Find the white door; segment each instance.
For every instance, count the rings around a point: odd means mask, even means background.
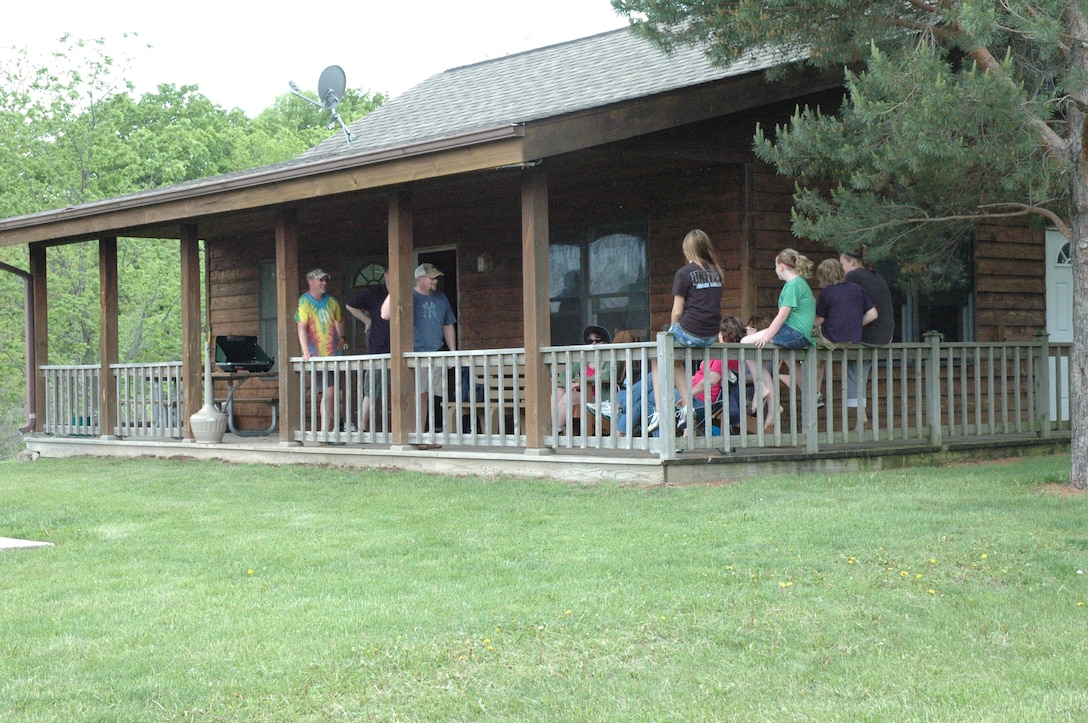
[[[1048,230],[1046,236],[1047,265],[1046,270],[1046,316],[1049,339],[1052,343],[1072,342],[1072,289],[1071,244],[1063,235],[1053,230]],[[1050,368],[1051,380],[1060,380],[1058,387],[1061,395],[1050,395],[1050,419],[1069,420],[1069,378],[1068,359],[1063,357],[1059,360],[1051,359]],[[1060,396],[1060,417],[1057,397]]]

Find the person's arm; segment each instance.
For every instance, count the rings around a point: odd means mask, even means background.
[[[871,323],[878,318],[878,312],[875,306],[867,311],[863,316],[862,321],[863,326]]]
[[[815,317],[814,326],[815,328],[821,327],[825,320],[825,317],[820,316]],[[868,323],[863,320],[863,324]]]
[[[303,361],[308,361],[310,357],[310,352],[307,331],[307,324],[301,321],[297,323],[297,331],[300,344],[302,357]]]
[[[334,327],[338,344],[338,349],[334,349],[334,354],[339,352],[346,351],[348,344],[348,340],[345,334],[345,325],[342,318],[334,321]]]
[[[722,376],[720,370],[713,365],[706,365],[710,366],[709,370],[705,371],[702,379],[692,382],[691,398],[694,399],[696,395],[703,394],[704,403],[708,405],[715,400],[712,399],[707,402],[709,393],[712,389],[720,383]]]
[[[443,325],[443,334],[446,345],[449,351],[456,351],[456,337],[454,324]]]
[[[391,295],[387,295],[382,304],[380,311],[380,315],[382,319],[387,320],[391,319]]]
[[[351,315],[363,322],[364,326],[364,331],[368,333],[372,322],[370,315],[364,310],[349,305],[345,307]]]
[[[683,313],[685,306],[685,297],[681,296],[674,296],[673,306],[671,313],[671,325],[675,325],[680,319]]]

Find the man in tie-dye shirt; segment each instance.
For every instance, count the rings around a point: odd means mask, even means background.
[[[308,292],[300,297],[295,316],[303,361],[307,361],[312,357],[326,357],[340,354],[345,343],[344,324],[339,303],[325,291],[331,276],[318,267],[307,274]],[[318,370],[314,374],[316,387],[325,389],[321,402],[321,432],[329,431],[329,405],[335,390],[335,372]]]

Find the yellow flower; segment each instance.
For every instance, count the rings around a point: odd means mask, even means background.
[[[253,575],[254,573],[255,572],[251,569],[249,569],[247,574],[249,575]]]
[[[932,595],[935,594],[935,590],[934,589],[930,589],[929,588],[928,593]]]
[[[988,555],[986,553],[982,553],[981,555],[981,559],[987,559]]]

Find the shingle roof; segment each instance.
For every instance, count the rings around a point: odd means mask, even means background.
[[[723,67],[714,66],[701,50],[683,46],[669,55],[630,28],[625,28],[447,70],[428,78],[349,126],[356,139],[349,145],[343,132],[332,136],[297,158],[301,161],[402,147],[501,127],[522,124],[648,96],[760,70],[782,62],[781,56],[770,52]]]

